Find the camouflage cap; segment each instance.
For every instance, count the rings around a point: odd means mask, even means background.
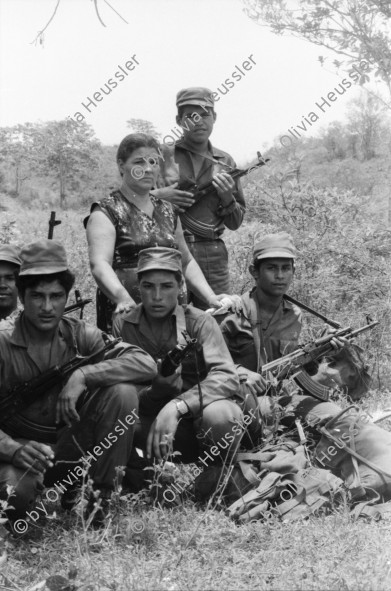
[[[15,265],[20,266],[22,262],[20,256],[20,248],[16,246],[8,244],[0,244],[0,262],[6,262],[11,263]]]
[[[146,271],[157,270],[162,270],[166,271],[179,272],[182,274],[182,257],[180,251],[175,249],[163,247],[152,247],[147,249],[142,250],[139,254],[137,272],[138,274]]]
[[[284,258],[295,259],[297,255],[297,251],[294,245],[291,235],[285,232],[281,232],[279,233],[266,235],[255,244],[253,254],[253,262],[269,258]]]
[[[176,101],[176,105],[178,108],[185,105],[196,105],[204,107],[214,108],[214,100],[212,91],[210,89],[202,87],[193,87],[180,90],[177,94]]]
[[[26,245],[21,252],[21,256],[22,262],[20,270],[20,276],[31,275],[41,275],[51,274],[67,270],[68,268],[67,256],[64,248],[61,244],[53,240],[47,239],[42,240]]]

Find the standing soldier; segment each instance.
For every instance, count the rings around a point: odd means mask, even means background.
[[[230,293],[227,249],[222,237],[225,227],[231,230],[237,230],[242,223],[245,211],[245,202],[239,179],[234,181],[229,173],[237,166],[229,154],[212,146],[209,140],[216,119],[213,94],[208,88],[195,87],[178,91],[176,103],[178,110],[176,121],[183,128],[183,137],[171,147],[164,146],[163,153],[164,161],[162,165],[164,183],[169,185],[154,192],[158,197],[168,200],[179,208],[184,234],[190,250],[215,294]],[[207,183],[211,181],[214,188],[206,195],[198,199],[190,192],[177,189],[178,183],[190,185]],[[205,310],[205,304],[189,290],[189,300],[197,307]],[[170,164],[174,164],[174,170],[170,169]]]
[[[16,279],[19,272],[21,262],[20,257],[20,248],[8,244],[0,244],[0,322],[4,321],[8,322],[12,323],[19,312],[17,308],[17,296]],[[2,322],[2,327],[6,325]]]

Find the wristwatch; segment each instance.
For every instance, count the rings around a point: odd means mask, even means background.
[[[174,399],[174,401],[176,405],[177,410],[181,416],[188,414],[189,410],[189,409],[186,403],[182,400],[178,399]]]

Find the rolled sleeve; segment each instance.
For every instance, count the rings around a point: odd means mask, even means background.
[[[229,352],[219,328],[214,318],[207,314],[204,314],[195,321],[194,329],[191,336],[197,338],[198,346],[202,347],[202,351],[207,375],[200,383],[202,395],[202,408],[204,408],[213,402],[217,400],[234,398],[239,395],[239,379]],[[200,394],[197,384],[181,394],[177,398],[183,400],[187,405],[192,416],[197,415],[200,411]]]
[[[12,459],[16,451],[22,447],[23,447],[23,444],[14,440],[14,439],[2,431],[0,429],[0,461],[7,463],[12,463]]]

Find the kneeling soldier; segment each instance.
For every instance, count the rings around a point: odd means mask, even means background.
[[[157,361],[162,359],[178,344],[185,344],[183,333],[189,338],[198,340],[193,351],[170,377],[164,377],[158,362],[158,375],[151,384],[140,396],[140,421],[136,427],[135,444],[147,452],[147,457],[165,458],[173,449],[181,452],[180,460],[186,463],[198,460],[204,466],[221,463],[223,459],[230,458],[234,455],[246,427],[252,420],[251,415],[244,416],[236,400],[241,401],[239,382],[232,360],[216,321],[208,314],[191,306],[179,306],[177,300],[182,281],[181,254],[175,249],[157,247],[143,250],[139,255],[138,276],[142,303],[125,316],[118,315],[114,322],[113,334],[122,336],[124,341],[143,348]]]
[[[5,499],[8,484],[15,489],[9,504],[15,508],[7,511],[11,520],[37,514],[34,503],[38,493],[61,476],[66,478],[56,484],[56,489],[67,494],[72,486],[88,472],[95,488],[101,490],[102,508],[113,490],[117,466],[126,465],[131,451],[135,420],[138,412],[138,391],[156,375],[156,365],[149,355],[137,347],[117,344],[106,361],[102,353],[96,364],[87,364],[73,372],[65,385],[63,380],[53,385],[39,398],[27,403],[17,412],[6,418],[0,411],[0,492]],[[24,311],[16,321],[14,328],[0,329],[0,404],[10,390],[39,376],[50,368],[60,366],[78,356],[89,356],[101,351],[104,344],[101,331],[80,320],[62,317],[69,292],[74,282],[74,275],[69,271],[64,247],[51,240],[41,240],[25,247],[21,253],[22,263],[17,284]],[[98,523],[105,515],[101,509],[96,515]],[[93,510],[92,496],[88,510]]]

